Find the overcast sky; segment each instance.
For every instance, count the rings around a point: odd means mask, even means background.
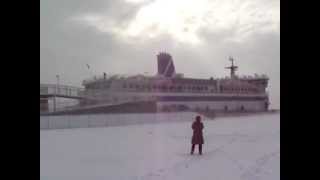
[[[229,75],[229,71],[224,68],[229,64],[228,57],[233,56],[238,67],[237,75],[267,74],[270,78],[268,90],[270,94],[271,108],[280,108],[280,0],[40,0],[40,83],[56,83],[56,75],[59,74],[61,84],[81,86],[81,81],[95,75],[101,75],[104,71],[108,74],[128,74],[147,73],[151,75],[156,74],[157,68],[156,56],[161,50],[172,54],[177,72],[189,77],[199,78],[222,77]],[[85,65],[89,63],[90,69]]]

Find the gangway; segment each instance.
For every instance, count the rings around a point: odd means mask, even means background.
[[[84,90],[84,88],[75,87],[71,86],[64,85],[48,84],[40,84],[40,98],[41,98],[60,97],[74,99],[83,99],[82,93]]]
[[[64,98],[78,100],[84,99],[83,93],[84,89],[85,88],[81,88],[72,86],[53,84],[40,84],[40,113],[43,112],[49,112],[49,99],[52,99],[53,101],[53,107],[54,113],[57,109],[57,104],[56,99],[59,98]]]

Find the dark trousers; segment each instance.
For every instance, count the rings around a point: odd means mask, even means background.
[[[200,156],[202,153],[202,144],[198,144],[199,152]],[[192,144],[191,153],[192,155],[194,153],[195,145],[197,144]]]

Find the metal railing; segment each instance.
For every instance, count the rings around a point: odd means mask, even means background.
[[[40,84],[40,95],[47,95],[56,96],[73,97],[82,97],[82,95],[84,90],[85,89],[76,87],[64,85],[46,84]]]
[[[40,130],[57,129],[85,128],[103,127],[120,126],[134,125],[141,124],[162,123],[179,122],[185,122],[192,121],[197,114],[198,113],[192,112],[180,112],[178,113],[141,113],[119,114],[81,115],[74,115],[52,116],[40,116]]]

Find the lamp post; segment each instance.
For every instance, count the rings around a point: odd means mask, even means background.
[[[60,92],[59,87],[59,77],[60,79],[59,75],[56,75],[57,81],[57,86],[58,94]]]
[[[56,96],[58,92],[59,88],[59,75],[56,75],[57,81],[54,95],[54,112],[56,112]]]

